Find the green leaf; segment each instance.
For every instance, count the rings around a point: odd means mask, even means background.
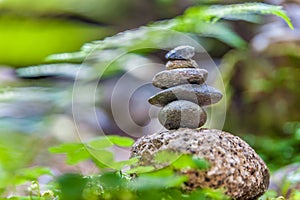
[[[197,34],[202,37],[211,37],[221,41],[235,48],[244,48],[246,45],[245,41],[230,28],[223,24],[218,22],[221,19],[252,21],[257,22],[257,18],[254,16],[270,14],[283,18],[292,30],[293,26],[289,18],[281,7],[279,6],[262,3],[244,3],[242,4],[221,5],[215,6],[197,6],[189,8],[183,15],[170,20],[166,20],[152,23],[147,26],[143,26],[136,29],[123,32],[111,37],[108,37],[103,40],[86,44],[82,47],[81,51],[69,54],[59,54],[48,57],[48,60],[59,61],[69,61],[76,60],[81,61],[89,55],[89,53],[95,50],[111,49],[116,48],[122,48],[128,51],[145,47],[152,47],[163,42],[168,41],[168,39],[173,39],[171,33],[165,34],[163,33],[167,30],[173,30]]]
[[[114,169],[121,169],[128,164],[137,162],[137,158],[131,159],[126,161],[116,162],[114,160],[114,156],[112,152],[106,150],[104,149],[112,146],[117,145],[123,147],[130,147],[134,142],[134,140],[130,138],[113,135],[105,136],[94,139],[85,144],[83,143],[67,143],[56,146],[49,148],[49,152],[54,153],[62,153],[66,154],[67,159],[67,164],[74,165],[81,161],[89,159],[93,159],[96,164],[99,168],[105,168],[110,167]]]
[[[15,183],[16,184],[22,184],[26,182],[26,181],[30,181],[37,180],[40,176],[45,175],[53,175],[50,169],[46,167],[32,167],[34,168],[29,168],[21,169],[16,172]]]
[[[61,144],[61,145],[49,148],[49,151],[52,153],[65,153],[67,158],[67,164],[74,165],[84,160],[90,159],[92,158],[90,154],[91,153],[87,151],[85,146],[83,144],[79,143],[67,143],[65,144]]]
[[[114,145],[108,138],[104,136],[104,137],[97,138],[92,140],[87,143],[88,146],[95,149],[104,149],[110,147]]]
[[[81,175],[75,174],[65,174],[60,177],[59,177],[58,181],[61,192],[61,199],[83,200],[82,199],[82,194],[85,187],[87,183],[87,179],[83,178]]]
[[[116,162],[113,164],[114,169],[120,170],[127,166],[131,166],[135,164],[139,161],[139,158],[135,157],[133,158],[131,158],[127,160]]]
[[[114,169],[113,167],[115,162],[114,159],[114,154],[112,152],[105,150],[99,150],[89,149],[89,152],[95,162],[99,168],[110,168]]]
[[[10,200],[49,200],[49,199],[37,196],[14,196],[7,198],[3,198],[3,200],[5,199]],[[2,200],[2,198],[0,199]]]
[[[188,180],[189,179],[185,176],[182,176],[174,175],[166,177],[155,177],[147,175],[141,175],[130,184],[136,189],[141,190],[164,189],[170,187],[177,187],[181,186],[184,182]]]
[[[117,187],[121,187],[124,183],[124,180],[118,172],[107,172],[109,173],[105,173],[99,177],[99,180],[102,186],[106,188],[112,188],[117,189]]]
[[[85,68],[86,66],[80,64],[60,63],[58,64],[49,64],[33,66],[30,66],[23,68],[16,69],[16,72],[19,77],[26,78],[32,78],[50,76],[60,76],[74,78],[76,77],[79,70],[83,70],[84,66]]]
[[[47,150],[49,150],[49,152],[54,153],[64,153],[73,152],[78,150],[85,147],[84,146],[82,143],[64,143],[66,144],[62,144],[57,146],[51,147]]]
[[[72,152],[68,152],[66,156],[67,156],[67,164],[72,165],[78,164],[79,162],[90,159],[92,158],[90,154],[85,148],[82,148]]]
[[[197,158],[193,158],[192,157],[193,161],[197,167],[198,169],[202,169],[205,170],[209,169],[210,165],[209,162],[204,159]]]
[[[127,170],[126,173],[131,174],[135,173],[138,174],[144,173],[151,172],[156,169],[152,166],[140,166],[138,167],[137,167]]]
[[[166,150],[162,151],[160,151],[155,154],[154,158],[155,162],[160,163],[166,163],[170,164],[179,158],[181,155],[175,152],[170,151]]]
[[[293,29],[293,26],[289,18],[281,6],[267,4],[265,3],[260,3],[254,2],[256,3],[246,3],[226,5],[219,5],[207,7],[208,8],[202,7],[194,7],[190,9],[187,10],[185,14],[187,16],[192,15],[190,16],[197,15],[198,12],[198,16],[200,20],[204,20],[212,22],[215,22],[222,18],[231,18],[232,15],[236,21],[237,19],[244,20],[245,18],[245,14],[252,15],[256,15],[258,14],[263,15],[267,15],[271,14],[280,17],[288,24],[291,29]],[[237,17],[241,15],[241,18]]]
[[[124,137],[116,135],[108,135],[110,136],[105,136],[94,139],[91,141],[90,141],[86,144],[90,145],[88,146],[97,149],[101,149],[113,146],[114,145],[116,145],[122,147],[131,147],[134,142],[134,140],[130,138],[126,137]]]
[[[68,53],[54,54],[47,56],[45,59],[46,62],[61,62],[63,60],[73,63],[80,63],[86,58],[87,54],[84,52],[74,52],[72,53]]]
[[[184,169],[197,168],[197,166],[195,162],[194,161],[193,157],[190,155],[181,155],[176,161],[172,163],[172,166],[176,169]]]
[[[191,200],[199,200],[205,199],[222,200],[229,200],[230,198],[224,194],[224,190],[222,189],[212,189],[207,188],[203,189],[194,191],[186,198],[184,199]]]
[[[131,138],[127,137],[123,137],[115,135],[110,135],[106,137],[115,145],[122,147],[130,147],[134,144],[134,140]]]
[[[165,164],[167,164],[175,169],[188,169],[192,168],[197,169],[207,169],[209,168],[209,164],[206,160],[198,158],[188,154],[183,154],[181,155],[175,152],[165,151],[161,151],[157,153],[156,153],[154,158],[155,162]]]
[[[144,175],[148,176],[157,177],[162,177],[160,178],[166,177],[173,176],[175,172],[174,171],[174,170],[169,167],[164,167],[166,168],[158,169],[160,170],[151,171]]]
[[[182,176],[167,177],[162,178],[158,177],[147,177],[141,176],[143,177],[139,177],[135,180],[134,180],[132,184],[134,187],[135,188],[139,190],[163,189],[167,187],[174,187],[179,186],[185,181],[187,181],[187,178]]]

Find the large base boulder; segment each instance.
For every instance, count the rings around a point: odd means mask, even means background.
[[[131,157],[140,156],[138,166],[144,166],[151,165],[158,169],[164,167],[154,162],[154,156],[157,152],[164,151],[170,151],[185,154],[189,154],[205,160],[209,162],[210,166],[208,170],[191,169],[185,170],[181,170],[179,173],[189,176],[189,181],[184,184],[183,189],[188,190],[192,190],[198,188],[224,188],[227,195],[235,199],[245,200],[250,199],[256,199],[260,196],[267,190],[269,183],[269,172],[267,167],[263,161],[247,143],[238,137],[222,131],[213,129],[195,129],[181,128],[177,130],[172,130],[145,136],[137,140],[133,146],[131,152]]]

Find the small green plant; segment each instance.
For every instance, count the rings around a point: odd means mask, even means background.
[[[180,187],[189,179],[185,176],[176,173],[177,170],[190,168],[207,169],[209,166],[206,161],[186,155],[177,155],[179,154],[164,151],[159,153],[155,156],[156,163],[168,163],[169,165],[161,169],[156,169],[152,166],[145,166],[133,167],[125,169],[128,166],[132,166],[137,163],[138,158],[132,158],[125,161],[115,162],[113,154],[106,149],[115,145],[125,147],[130,147],[134,141],[129,138],[112,135],[97,138],[85,143],[67,143],[56,146],[49,149],[50,152],[55,153],[65,154],[67,163],[73,165],[85,160],[91,160],[100,170],[99,174],[84,176],[80,174],[64,174],[56,178],[48,184],[49,190],[41,192],[39,184],[35,177],[49,172],[43,168],[39,168],[29,171],[23,171],[26,175],[31,171],[30,175],[34,178],[30,187],[28,188],[29,196],[25,197],[13,197],[8,199],[73,199],[71,200],[110,199],[171,199],[228,199],[222,190],[202,189],[190,192],[184,192]]]
[[[163,164],[165,167],[158,169],[151,165],[147,166],[135,166],[140,158],[133,158],[123,161],[118,162],[114,160],[114,156],[108,149],[115,145],[128,148],[133,144],[133,140],[130,138],[111,135],[96,138],[84,143],[66,143],[49,148],[49,151],[55,154],[66,154],[66,164],[75,165],[86,160],[90,160],[98,167],[100,172],[92,175],[70,174],[64,174],[53,179],[47,186],[49,189],[45,191],[41,191],[38,181],[38,177],[45,174],[51,174],[50,169],[37,167],[29,169],[22,169],[22,177],[25,179],[19,178],[20,183],[31,180],[32,182],[28,189],[28,196],[16,196],[9,198],[18,200],[37,199],[47,200],[62,199],[86,200],[93,199],[103,199],[107,200],[118,199],[122,200],[127,199],[131,200],[138,199],[165,199],[174,200],[181,199],[185,200],[204,199],[218,200],[229,199],[223,192],[225,191],[221,189],[216,190],[204,188],[193,191],[185,191],[181,188],[189,178],[176,172],[180,170],[191,169],[205,170],[209,168],[209,164],[204,160],[187,155],[179,155],[175,153],[167,151],[162,151],[155,154],[154,161],[157,164]],[[277,196],[276,192],[268,191],[260,200],[280,200],[285,198]],[[296,200],[299,195],[299,191],[293,191],[289,197]]]

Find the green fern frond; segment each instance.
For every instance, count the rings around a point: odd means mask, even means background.
[[[58,76],[74,78],[76,77],[77,73],[81,66],[80,64],[60,63],[58,64],[49,64],[33,66],[29,66],[24,68],[20,68],[16,70],[16,75],[17,73],[18,77],[25,78],[47,77],[48,76]]]
[[[282,18],[288,25],[293,30],[293,26],[289,18],[281,6],[272,5],[263,3],[243,3],[241,4],[223,5],[219,5],[211,6],[207,8],[199,7],[195,7],[191,8],[186,11],[186,16],[193,16],[197,15],[198,17],[199,18],[208,22],[215,22],[222,18],[229,19],[236,19],[245,20],[245,15],[267,15],[271,14]],[[238,17],[240,16],[241,18]]]
[[[168,20],[157,22],[132,30],[126,31],[100,41],[94,41],[83,46],[80,52],[51,55],[45,60],[53,62],[79,62],[83,61],[89,53],[96,49],[100,50],[112,48],[120,48],[127,50],[137,49],[143,46],[153,46],[161,41],[170,38],[169,34],[164,34],[158,30],[170,30],[193,33],[203,37],[211,37],[223,42],[235,48],[242,48],[246,46],[246,42],[231,29],[223,23],[217,22],[221,19],[240,20],[256,22],[257,20],[256,16],[271,14],[281,17],[287,23],[292,30],[293,26],[289,18],[284,11],[282,7],[263,3],[244,3],[242,4],[221,5],[206,7],[208,6],[198,6],[188,9],[183,15],[170,20]]]

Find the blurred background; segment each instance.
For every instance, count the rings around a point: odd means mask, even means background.
[[[72,105],[74,79],[82,81],[79,92],[93,90],[96,83],[96,101],[92,101],[90,96],[80,98],[81,107],[76,110],[80,128],[90,138],[104,134],[115,134],[129,136],[116,123],[112,114],[111,101],[113,87],[123,74],[129,72],[128,85],[124,85],[123,93],[119,93],[116,103],[123,104],[122,98],[130,84],[137,85],[145,80],[151,80],[153,73],[164,69],[165,60],[164,55],[167,51],[151,49],[133,51],[111,63],[112,59],[126,51],[148,42],[157,42],[166,37],[140,29],[100,42],[105,38],[127,30],[137,28],[159,20],[169,20],[184,13],[186,9],[196,6],[203,6],[222,3],[217,1],[177,0],[88,0],[84,1],[74,0],[57,1],[0,0],[0,160],[0,188],[4,188],[18,169],[29,166],[40,165],[50,166],[58,174],[69,171],[83,171],[87,174],[95,169],[88,164],[75,167],[66,166],[63,162],[63,157],[49,154],[48,147],[63,142],[78,141],[76,127],[73,120]],[[186,33],[206,49],[220,71],[225,86],[227,107],[224,130],[239,136],[245,140],[260,154],[272,171],[289,164],[300,162],[300,27],[300,1],[265,1],[269,3],[282,5],[291,19],[295,29],[291,30],[282,19],[274,16],[250,17],[246,20],[223,20],[210,26],[211,34],[184,26],[175,29]],[[146,84],[136,90],[130,100],[130,116],[122,118],[126,124],[130,118],[141,127],[126,125],[131,132],[130,136],[134,135],[138,137],[157,129],[160,124],[155,124],[153,128],[144,129],[150,119],[147,99],[157,91],[151,84]],[[149,64],[146,72],[130,72],[133,65]],[[96,103],[95,111],[83,105]],[[90,56],[90,50],[98,45],[95,52]],[[102,80],[98,80],[98,73],[102,73]],[[150,63],[157,63],[153,68]],[[104,69],[109,62],[109,67]],[[210,66],[202,66],[209,69]]]

